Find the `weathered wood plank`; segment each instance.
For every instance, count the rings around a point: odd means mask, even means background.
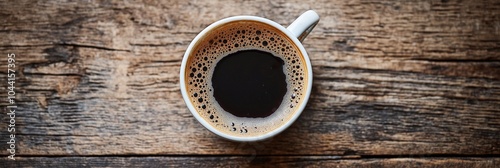
[[[407,167],[430,168],[446,168],[450,167],[459,168],[493,168],[500,164],[500,158],[409,158],[371,159],[350,160],[332,156],[259,156],[255,157],[249,156],[233,156],[229,157],[209,156],[196,156],[192,157],[178,156],[171,156],[167,157],[159,156],[157,157],[20,157],[14,161],[6,161],[5,158],[0,158],[0,162],[5,162],[7,167],[30,167],[34,166],[39,167],[111,167],[202,167],[295,167],[356,167],[360,168],[383,167]]]
[[[217,2],[213,1],[119,2],[100,1],[84,2],[62,2],[0,1],[0,15],[3,20],[0,24],[0,54],[16,53],[18,72],[18,112],[16,116],[17,150],[18,155],[114,155],[137,154],[238,154],[279,155],[283,154],[324,155],[365,155],[500,154],[500,4],[495,1],[413,1],[322,1],[282,1],[237,1]],[[313,93],[306,110],[296,123],[281,135],[267,141],[254,143],[238,143],[221,140],[202,127],[190,114],[182,100],[178,86],[178,74],[182,55],[190,41],[200,31],[214,21],[229,16],[247,14],[265,17],[286,25],[306,9],[316,9],[322,20],[304,42],[312,60],[314,75]],[[5,79],[6,61],[0,61],[0,78]],[[0,82],[0,97],[6,97],[5,82]],[[8,141],[6,132],[1,131],[0,142]],[[7,123],[6,115],[0,115],[1,123]],[[7,124],[0,124],[0,130],[6,130]],[[6,144],[1,142],[0,149],[7,149]]]

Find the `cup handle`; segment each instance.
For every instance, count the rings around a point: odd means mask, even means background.
[[[319,16],[316,12],[312,10],[308,10],[297,18],[294,22],[290,24],[287,28],[298,40],[302,42],[306,37],[309,34],[319,21]]]

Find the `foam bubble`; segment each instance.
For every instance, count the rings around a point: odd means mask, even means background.
[[[186,75],[187,91],[191,102],[194,106],[199,114],[213,126],[219,130],[235,136],[254,136],[264,134],[277,128],[285,123],[297,110],[299,103],[303,102],[304,93],[308,83],[305,81],[307,73],[305,62],[299,50],[289,38],[273,27],[263,23],[251,21],[239,21],[225,24],[218,27],[211,34],[204,37],[195,47],[188,60]],[[271,53],[276,56],[280,57],[285,63],[283,67],[287,82],[287,91],[279,108],[270,116],[263,118],[255,118],[237,117],[223,110],[213,97],[213,89],[211,85],[212,74],[218,61],[228,55],[237,51],[255,49]]]

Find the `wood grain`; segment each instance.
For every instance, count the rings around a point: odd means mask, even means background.
[[[446,168],[450,167],[461,168],[492,168],[500,163],[500,159],[496,158],[458,158],[454,159],[432,158],[403,158],[381,159],[366,159],[358,160],[340,159],[336,157],[313,156],[303,157],[264,156],[255,157],[247,156],[229,156],[219,157],[215,156],[191,157],[177,157],[173,156],[167,157],[158,157],[54,157],[21,157],[15,162],[7,162],[7,167],[30,167],[34,165],[38,167],[132,167],[224,167],[357,167],[361,168],[382,167],[405,167],[434,168]],[[0,161],[5,160],[2,157]]]
[[[17,154],[22,156],[113,155],[198,155],[202,154],[229,155],[342,155],[375,156],[379,155],[466,156],[499,156],[500,151],[500,3],[494,0],[476,1],[368,1],[363,0],[345,1],[239,1],[160,1],[118,2],[102,1],[65,2],[57,0],[48,2],[16,1],[0,1],[0,54],[15,53],[17,62],[17,103],[19,107],[16,119]],[[203,28],[222,18],[237,15],[254,15],[268,18],[284,25],[291,23],[297,16],[309,9],[317,10],[322,19],[304,42],[312,61],[314,74],[313,92],[306,109],[296,123],[283,133],[267,141],[252,143],[239,143],[222,140],[201,126],[192,116],[183,102],[179,89],[179,69],[182,56],[189,43]],[[380,164],[418,164],[429,160],[383,159],[373,161],[368,160],[339,162],[327,160],[318,164],[347,166],[361,164],[370,167]],[[474,161],[458,159],[431,163],[439,167],[454,167],[461,164],[475,166],[498,164],[498,158]],[[45,161],[54,166],[51,159],[27,157],[26,162],[8,163],[21,165]],[[6,61],[0,61],[0,79],[6,79]],[[106,162],[106,158],[77,158],[59,158],[65,161],[94,159]],[[6,82],[0,82],[0,97],[6,97]],[[0,134],[0,142],[7,142],[8,134],[3,130]],[[158,158],[181,163],[185,158]],[[212,165],[221,160],[231,160],[231,157],[216,158]],[[2,123],[8,123],[7,115],[0,115]],[[0,149],[7,149],[6,143],[0,143]],[[6,129],[7,124],[0,124],[0,130]],[[127,161],[134,158],[117,158]],[[7,104],[2,100],[2,107]]]

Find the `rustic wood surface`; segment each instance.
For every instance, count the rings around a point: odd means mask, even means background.
[[[16,102],[19,108],[16,114],[16,154],[18,161],[10,162],[4,157],[0,161],[13,166],[25,166],[37,163],[44,166],[52,166],[59,162],[75,166],[80,165],[95,166],[111,164],[152,165],[148,161],[180,165],[185,162],[192,167],[204,162],[217,166],[221,162],[249,165],[281,164],[285,166],[307,166],[422,167],[493,167],[499,164],[500,152],[500,3],[494,0],[388,1],[355,0],[335,1],[326,0],[316,1],[293,0],[263,1],[143,1],[136,2],[108,1],[0,1],[0,91],[2,111],[0,129],[0,153],[6,156],[9,137],[7,130],[8,117],[5,112],[7,53],[16,53]],[[284,25],[291,23],[295,18],[308,9],[314,9],[321,17],[320,22],[303,43],[313,63],[314,83],[311,98],[301,117],[286,131],[270,140],[254,143],[240,143],[223,140],[211,133],[195,120],[182,100],[179,88],[179,70],[183,54],[189,43],[203,28],[220,19],[236,15],[254,15],[268,18]]]
[[[55,168],[60,167],[64,168],[69,167],[166,167],[245,167],[249,166],[254,167],[349,167],[364,167],[368,168],[373,167],[404,167],[433,168],[437,167],[442,168],[464,167],[471,168],[497,167],[500,162],[500,158],[428,158],[424,159],[420,158],[402,158],[380,159],[358,159],[354,160],[350,159],[345,160],[334,157],[313,157],[309,156],[295,157],[253,157],[231,156],[183,157],[150,157],[63,157],[59,158],[41,157],[23,157],[15,162],[7,162],[7,167],[29,167],[33,165],[40,167],[51,167]],[[1,161],[5,158],[0,158]]]

